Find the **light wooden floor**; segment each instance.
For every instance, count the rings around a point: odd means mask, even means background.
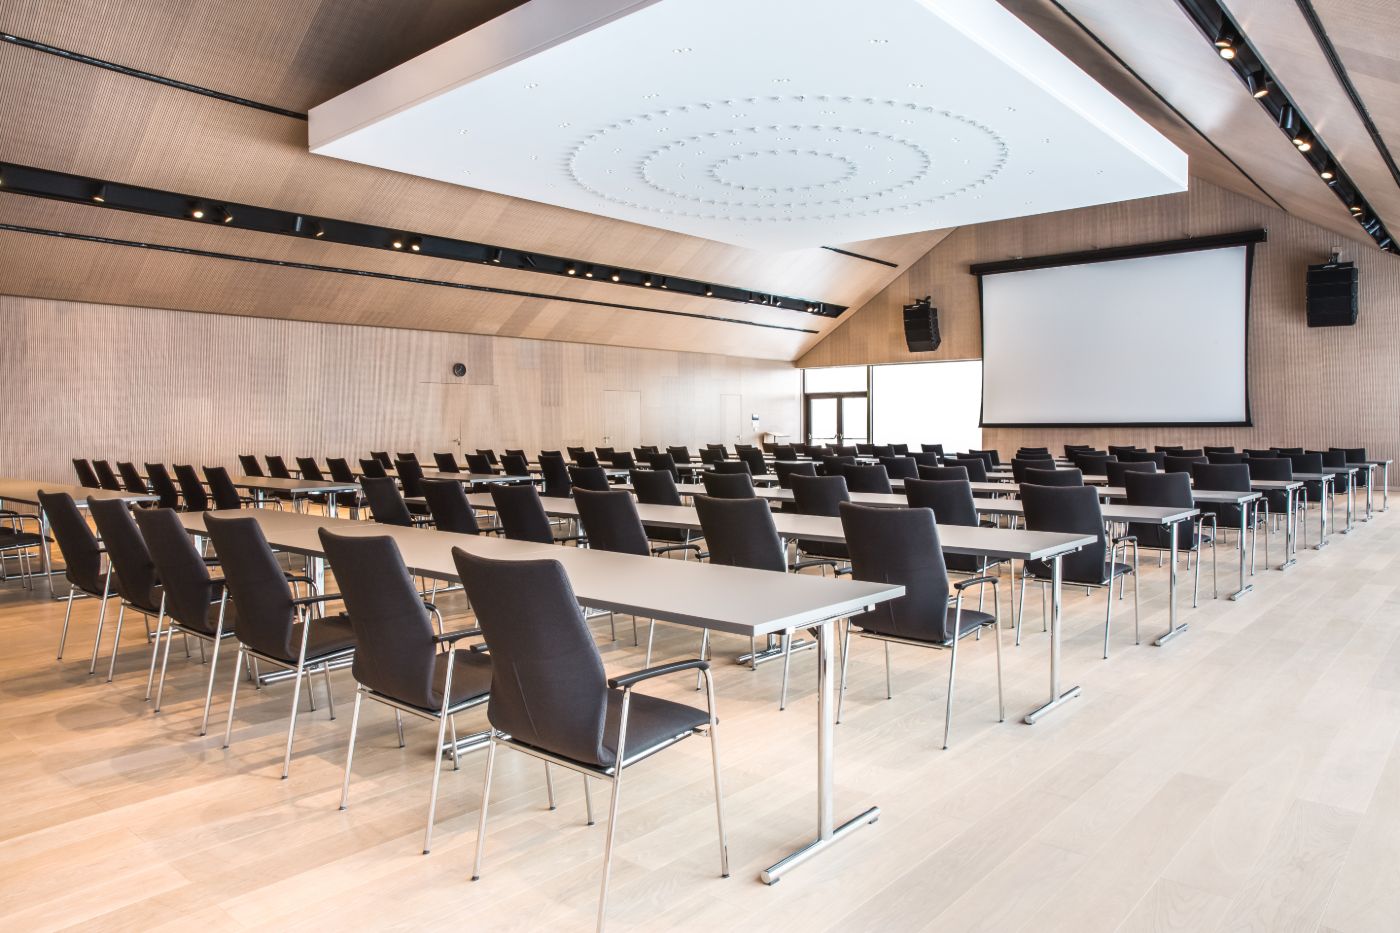
[[[895,699],[885,701],[880,646],[856,644],[844,724],[838,727],[838,818],[879,803],[884,818],[769,889],[755,873],[809,836],[815,821],[813,656],[797,657],[790,709],[777,711],[778,667],[717,666],[733,877],[719,879],[706,743],[692,740],[627,774],[610,914],[611,930],[1235,930],[1395,931],[1400,924],[1400,535],[1391,512],[1282,572],[1260,570],[1252,596],[1183,610],[1192,630],[1165,649],[1147,644],[1165,625],[1165,572],[1146,560],[1142,647],[1133,646],[1127,601],[1118,605],[1112,660],[1100,659],[1102,595],[1066,597],[1065,668],[1084,696],[1033,728],[1018,719],[1046,696],[1047,640],[1033,611],[1022,648],[1007,647],[1007,723],[996,723],[992,643],[969,644],[961,659],[952,750],[939,750],[947,654],[895,649]],[[15,581],[0,587],[0,922],[3,930],[315,929],[590,930],[603,830],[585,827],[578,778],[559,779],[560,809],[546,810],[540,765],[505,752],[499,759],[483,880],[468,881],[484,756],[470,756],[459,773],[444,772],[434,853],[419,854],[432,762],[432,725],[410,722],[407,749],[399,750],[387,710],[366,707],[348,812],[336,810],[353,688],[346,672],[335,675],[339,719],[304,715],[290,781],[278,780],[289,686],[243,694],[231,750],[196,734],[205,668],[176,654],[161,715],[142,701],[146,655],[137,626],[129,626],[114,685],[86,674],[96,605],[80,602],[64,661],[53,660],[63,607],[23,593]],[[602,619],[594,623],[610,672],[642,666],[629,638],[611,645]],[[699,634],[663,626],[657,657],[693,656]],[[221,730],[229,672],[221,670],[214,717]],[[695,699],[683,680],[657,689],[673,698]],[[739,640],[720,638],[718,652],[732,658]],[[461,717],[464,731],[482,722],[477,712]],[[1225,557],[1222,593],[1234,588]]]

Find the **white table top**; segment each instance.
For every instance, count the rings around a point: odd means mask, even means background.
[[[85,508],[89,497],[100,500],[116,499],[133,503],[158,501],[160,497],[152,493],[142,494],[32,480],[0,478],[0,502],[12,502],[38,506],[39,502],[37,492],[42,491],[49,493],[66,493],[72,497],[79,508]]]
[[[272,547],[296,553],[323,556],[317,530],[323,526],[341,534],[392,536],[413,574],[454,582],[459,579],[451,553],[453,546],[492,559],[553,559],[562,562],[581,605],[747,636],[760,636],[829,621],[903,595],[903,586],[828,578],[812,574],[783,574],[697,562],[619,554],[587,549],[384,525],[275,510],[243,510],[211,514],[255,517]],[[205,513],[178,513],[189,531],[203,534]]]
[[[359,491],[359,484],[260,476],[238,476],[232,478],[233,486],[240,488],[284,492],[293,494],[334,493]]]

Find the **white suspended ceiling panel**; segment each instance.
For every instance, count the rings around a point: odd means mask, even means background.
[[[762,250],[787,250],[956,226],[1186,190],[1187,156],[993,0],[533,0],[311,110],[309,146],[316,153]]]

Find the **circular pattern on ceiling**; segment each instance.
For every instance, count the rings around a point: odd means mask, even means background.
[[[971,193],[994,178],[1008,160],[1008,146],[993,130],[973,119],[925,104],[884,98],[792,94],[699,102],[650,111],[605,126],[580,140],[569,152],[564,167],[573,184],[610,203],[650,212],[713,220],[753,222],[832,220],[911,210]]]

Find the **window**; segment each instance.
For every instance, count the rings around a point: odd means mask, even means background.
[[[980,360],[871,366],[871,390],[874,436],[879,444],[906,443],[915,451],[920,443],[941,443],[946,451],[980,449],[982,445],[980,422],[982,365]]]

